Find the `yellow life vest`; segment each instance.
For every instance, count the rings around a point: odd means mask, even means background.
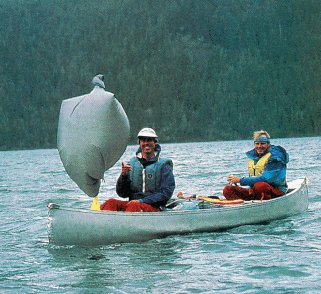
[[[248,168],[249,174],[251,177],[254,176],[258,176],[262,174],[264,172],[265,166],[267,163],[271,155],[271,154],[269,151],[268,153],[261,157],[255,165],[254,160],[250,160],[248,163]]]

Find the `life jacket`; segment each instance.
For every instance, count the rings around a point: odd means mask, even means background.
[[[266,165],[271,155],[271,152],[269,152],[263,156],[258,160],[256,164],[255,163],[253,159],[248,162],[248,166],[249,176],[257,176],[261,175],[264,171]]]
[[[159,158],[155,163],[148,165],[145,169],[138,159],[135,157],[130,160],[131,170],[129,174],[131,182],[131,190],[134,192],[154,192],[160,189],[161,173],[162,165],[169,164],[173,168],[172,160],[165,158]]]

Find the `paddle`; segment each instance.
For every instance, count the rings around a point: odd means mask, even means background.
[[[200,198],[201,200],[212,203],[216,204],[225,205],[241,204],[245,202],[244,201],[243,199],[227,200],[215,199],[207,197],[202,197],[204,198]]]
[[[98,194],[95,198],[94,196],[91,206],[91,208],[89,209],[93,210],[98,211],[100,210],[100,206]]]
[[[183,192],[178,192],[177,197],[178,198],[188,200],[199,200],[205,197],[207,198],[220,199],[220,197],[215,195],[206,195],[208,196],[202,195],[198,195],[194,194],[192,195],[184,196]]]
[[[183,199],[188,201],[195,200],[202,200],[206,202],[215,204],[226,205],[240,204],[244,203],[244,200],[240,199],[230,200],[222,199],[221,200],[219,196],[213,195],[207,195],[209,196],[201,195],[197,196],[196,194],[189,196],[184,196],[183,192],[178,192],[177,196],[179,200],[180,199]],[[176,202],[171,203],[172,204]]]

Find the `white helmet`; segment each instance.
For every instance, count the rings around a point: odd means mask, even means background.
[[[158,137],[155,131],[151,128],[144,128],[140,130],[137,136],[138,138],[143,137],[155,138],[155,141]]]

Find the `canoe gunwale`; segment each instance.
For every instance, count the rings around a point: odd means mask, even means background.
[[[209,208],[196,210],[173,210],[167,209],[169,210],[161,211],[156,213],[154,212],[138,212],[140,213],[135,212],[129,213],[131,212],[112,211],[108,211],[104,210],[100,211],[96,211],[88,209],[79,208],[75,208],[63,206],[53,203],[49,203],[47,207],[48,207],[49,211],[52,210],[57,209],[76,212],[94,214],[98,214],[118,215],[116,216],[122,215],[127,217],[134,216],[147,216],[151,217],[155,215],[161,215],[168,216],[171,214],[179,215],[180,214],[190,214],[209,213],[213,213],[213,208]],[[268,200],[256,200],[244,201],[244,203],[238,204],[228,205],[224,205],[223,209],[226,210],[231,209],[235,210],[239,209],[243,209],[248,206],[255,205],[269,205],[270,203],[285,202],[286,198],[291,198],[293,194],[295,194],[302,186],[307,185],[307,178],[295,180],[298,181],[302,181],[300,185],[292,190],[288,193],[282,196]]]

